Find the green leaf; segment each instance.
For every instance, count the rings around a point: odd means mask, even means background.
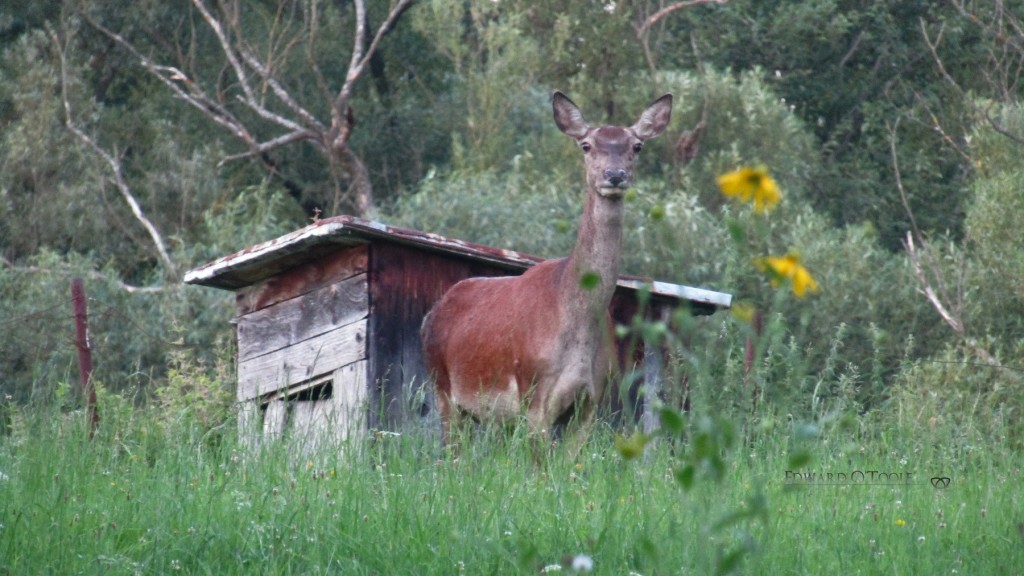
[[[811,461],[811,456],[808,450],[799,450],[789,455],[788,464],[790,469],[795,469],[803,467]]]
[[[597,272],[589,271],[581,275],[580,280],[580,286],[586,290],[592,290],[598,287],[601,279],[600,275]]]
[[[631,460],[639,457],[643,454],[644,448],[647,443],[649,438],[641,432],[637,431],[628,439],[617,433],[614,440],[615,447],[618,453],[626,460]]]
[[[656,544],[650,539],[646,537],[642,537],[640,544],[640,549],[644,557],[648,558],[651,562],[656,562],[659,556]]]
[[[693,438],[693,445],[694,457],[698,460],[703,460],[712,456],[716,450],[715,442],[709,433],[705,432],[700,432]]]
[[[741,561],[747,550],[742,547],[737,547],[722,557],[721,558],[714,573],[719,576],[734,573],[738,568]]]
[[[659,417],[662,428],[671,434],[678,435],[682,434],[685,424],[684,416],[679,412],[667,406],[662,406],[659,411]]]
[[[763,494],[758,493],[747,498],[744,507],[728,514],[719,519],[713,526],[712,531],[719,531],[744,521],[751,519],[759,519],[763,521],[767,521],[768,508],[767,499]]]
[[[743,244],[746,240],[746,230],[740,222],[732,218],[726,219],[726,226],[732,240],[737,244]]]
[[[754,515],[750,510],[744,509],[739,509],[727,514],[719,519],[712,527],[712,531],[719,531],[723,529],[737,524],[752,517]]]
[[[695,478],[695,469],[693,465],[688,464],[674,472],[674,476],[681,486],[684,491],[688,491],[693,485]]]
[[[664,322],[659,321],[655,322],[645,322],[642,327],[643,337],[646,342],[653,344],[659,343],[668,332],[668,325]]]
[[[715,455],[705,460],[713,480],[716,482],[721,482],[725,476],[727,468],[725,461],[717,453]]]

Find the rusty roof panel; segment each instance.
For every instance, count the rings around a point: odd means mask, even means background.
[[[188,271],[184,278],[185,283],[234,290],[249,286],[297,265],[316,259],[339,246],[348,246],[380,240],[415,246],[428,250],[484,262],[511,271],[522,271],[545,259],[513,251],[486,246],[429,233],[384,224],[347,215],[342,215],[320,220],[311,225],[269,241],[255,245]],[[620,287],[637,290],[644,287],[656,295],[675,300],[684,300],[717,307],[730,307],[732,295],[624,275],[619,282]]]

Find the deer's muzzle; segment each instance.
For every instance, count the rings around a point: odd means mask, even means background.
[[[629,186],[630,182],[629,173],[623,169],[608,169],[603,172],[604,180],[601,187],[604,188],[625,188]]]

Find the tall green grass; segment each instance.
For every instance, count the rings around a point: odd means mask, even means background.
[[[578,460],[556,448],[543,464],[536,464],[521,434],[478,434],[466,442],[458,460],[443,457],[436,440],[413,436],[370,435],[337,451],[303,454],[280,443],[245,453],[228,433],[215,442],[208,436],[171,433],[147,409],[136,409],[118,422],[115,414],[89,442],[79,414],[63,415],[54,408],[16,414],[13,429],[0,444],[0,574],[526,574],[570,572],[574,556],[590,557],[595,574],[709,574],[730,569],[752,574],[1012,574],[1024,565],[1024,507],[1020,456],[990,437],[948,442],[947,430],[905,430],[870,416],[849,416],[812,427],[765,415],[757,426],[740,427],[731,448],[712,446],[722,465],[718,479],[694,457],[699,431],[729,424],[695,415],[686,424],[682,438],[659,437],[641,458],[623,460],[608,429],[595,432]],[[787,471],[848,473],[855,470],[912,473],[909,485],[786,483]],[[686,462],[698,462],[692,484],[684,490],[679,474]],[[932,475],[952,478],[949,488],[932,488]]]

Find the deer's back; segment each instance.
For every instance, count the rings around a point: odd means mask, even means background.
[[[524,396],[533,381],[550,370],[550,360],[558,352],[552,349],[558,340],[561,313],[554,279],[561,271],[562,260],[549,260],[537,265],[519,277],[471,278],[457,283],[440,300],[425,319],[422,334],[427,368],[437,376],[439,391],[448,392],[445,388],[452,385],[487,387],[508,386],[510,376],[520,389],[520,397]]]

